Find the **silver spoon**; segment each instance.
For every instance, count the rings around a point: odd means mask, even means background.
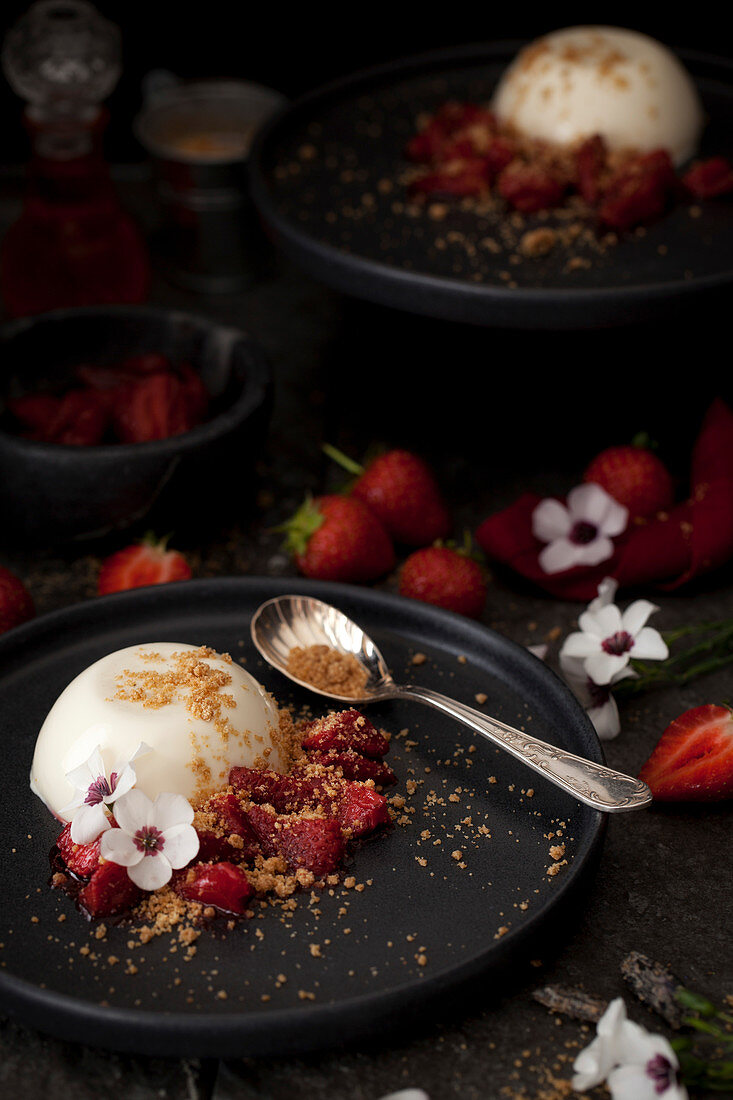
[[[298,595],[284,595],[267,601],[259,607],[251,621],[252,640],[262,656],[276,669],[302,686],[328,698],[354,705],[393,699],[410,699],[422,702],[469,727],[581,801],[597,810],[616,812],[638,809],[649,804],[652,798],[649,788],[642,781],[587,760],[533,737],[426,687],[396,684],[377,647],[361,628],[335,607],[310,597]],[[359,696],[346,696],[324,691],[292,675],[287,666],[289,651],[296,646],[306,648],[313,645],[324,645],[357,658],[368,674],[368,681]]]

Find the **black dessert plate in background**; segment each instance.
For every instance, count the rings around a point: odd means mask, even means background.
[[[517,249],[490,250],[487,240],[501,243],[504,214],[481,215],[452,201],[441,221],[432,219],[425,204],[410,203],[397,178],[407,166],[403,151],[421,113],[432,111],[448,98],[488,102],[499,77],[523,43],[499,42],[441,51],[385,65],[338,81],[301,99],[272,121],[261,134],[252,158],[252,193],[264,221],[279,247],[313,276],[339,290],[374,302],[442,319],[485,325],[535,329],[577,329],[651,321],[675,315],[684,306],[724,291],[733,281],[733,203],[730,198],[696,204],[702,212],[694,218],[687,204],[679,205],[658,222],[601,253],[584,243],[573,249],[590,266],[568,269],[569,251],[559,247],[542,259],[511,260]],[[733,155],[733,63],[684,50],[680,55],[696,82],[709,118],[700,155]],[[526,228],[557,223],[553,213],[545,219],[527,217]],[[384,191],[384,180],[392,182],[392,190]]]
[[[560,680],[527,651],[480,625],[425,605],[366,589],[288,580],[233,578],[171,584],[89,601],[31,622],[0,639],[0,712],[3,718],[3,794],[0,804],[3,903],[0,918],[0,1010],[63,1038],[142,1053],[183,1056],[253,1056],[333,1046],[397,1025],[469,978],[506,964],[559,914],[599,852],[603,818],[463,728],[418,705],[398,701],[369,709],[371,719],[396,734],[389,756],[407,804],[406,823],[362,845],[348,870],[365,889],[325,889],[312,904],[307,890],[291,915],[272,907],[227,931],[223,919],[201,935],[192,959],[166,935],[131,949],[131,928],[109,922],[102,941],[65,893],[49,888],[49,852],[60,828],[29,788],[28,778],[37,730],[60,691],[87,665],[110,651],[137,643],[167,640],[209,645],[233,654],[283,702],[327,708],[327,701],[300,690],[260,661],[249,639],[249,620],[260,602],[288,591],[314,595],[340,607],[373,635],[397,677],[435,687],[468,703],[485,691],[487,712],[595,761],[603,760],[599,743],[585,714]],[[559,873],[548,877],[551,844],[567,846]],[[424,664],[410,663],[416,650],[428,656]]]

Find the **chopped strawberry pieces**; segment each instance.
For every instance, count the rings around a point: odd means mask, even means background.
[[[324,782],[297,774],[293,775],[285,775],[260,769],[251,769],[243,766],[232,768],[229,775],[229,784],[254,803],[272,805],[277,812],[290,813],[317,807],[325,796],[328,809],[340,793],[339,780]]]
[[[138,901],[141,891],[129,878],[126,868],[112,862],[101,862],[93,874],[89,882],[80,892],[78,898],[79,903],[92,918],[104,917],[126,912]]]
[[[199,902],[206,906],[213,906],[225,912],[242,915],[247,911],[249,901],[255,892],[244,871],[230,862],[223,861],[214,864],[200,863],[189,869],[185,876],[177,880],[175,887],[177,893],[188,900]]]
[[[301,868],[312,872],[317,878],[337,870],[345,851],[345,842],[338,822],[328,817],[318,817],[308,818],[277,814],[263,806],[252,806],[249,812],[250,820],[267,855],[281,855],[293,870]]]
[[[576,151],[575,162],[577,177],[576,184],[579,192],[584,200],[592,205],[596,205],[601,193],[601,178],[606,168],[607,154],[606,144],[600,135],[594,135],[583,142]]]
[[[635,158],[623,166],[609,182],[604,192],[598,214],[601,224],[613,230],[626,231],[636,226],[655,220],[663,214],[678,184],[670,157],[663,149]]]
[[[60,854],[67,868],[75,875],[82,878],[90,877],[99,865],[100,853],[100,837],[91,844],[84,845],[76,844],[71,838],[71,823],[67,823],[56,841]]]
[[[719,197],[733,192],[733,166],[726,157],[718,156],[695,164],[688,170],[682,178],[682,184],[690,194],[697,198],[704,199]]]
[[[315,749],[320,751],[350,749],[369,757],[382,758],[389,749],[389,740],[376,729],[368,719],[357,710],[353,708],[317,719],[311,723],[302,744],[305,749]]]
[[[233,849],[228,840],[228,836],[240,837],[243,843],[241,847],[237,845],[237,853],[240,860],[253,859],[259,850],[257,837],[235,793],[223,792],[211,797],[204,805],[205,812],[214,814],[220,827],[227,835],[223,840],[228,849],[228,853],[231,857]]]
[[[390,817],[386,799],[375,790],[360,783],[352,782],[347,784],[340,801],[337,816],[342,828],[350,830],[353,837],[361,837],[390,822]]]
[[[323,752],[311,751],[308,754],[309,761],[328,767],[335,767],[340,768],[345,779],[364,782],[370,780],[379,786],[388,786],[396,783],[397,779],[392,769],[382,761],[371,759],[351,749],[345,749],[341,751],[331,750]]]
[[[560,205],[566,192],[566,183],[544,168],[516,161],[510,164],[498,177],[498,192],[509,204],[522,213],[530,213]]]

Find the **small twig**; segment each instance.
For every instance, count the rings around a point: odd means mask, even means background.
[[[532,995],[534,999],[551,1011],[596,1024],[607,1008],[607,1002],[600,998],[592,996],[577,988],[557,985],[548,985],[534,991]]]
[[[682,1025],[686,1014],[684,1009],[677,999],[677,991],[683,988],[679,979],[666,967],[639,952],[633,951],[624,958],[621,964],[621,974],[638,999],[658,1013],[672,1029],[679,1029]]]

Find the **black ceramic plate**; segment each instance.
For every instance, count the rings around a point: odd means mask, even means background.
[[[346,293],[420,314],[457,321],[522,328],[573,329],[636,322],[669,316],[702,294],[721,293],[733,280],[733,204],[728,200],[704,203],[700,217],[693,217],[684,203],[639,236],[633,234],[602,254],[588,242],[573,250],[587,266],[568,269],[569,251],[558,247],[545,258],[516,262],[516,247],[502,244],[508,218],[502,214],[479,215],[452,202],[440,221],[433,220],[426,206],[408,202],[403,186],[393,181],[407,166],[403,150],[420,114],[450,98],[487,102],[499,77],[522,43],[506,42],[451,49],[394,63],[341,80],[294,103],[260,135],[253,161],[253,194],[263,219],[280,247],[315,277]],[[733,64],[690,52],[681,54],[697,83],[709,118],[702,155],[733,154]],[[546,221],[528,219],[526,228],[555,222],[554,214]]]
[[[247,667],[282,701],[321,703],[260,663],[249,640],[249,619],[260,602],[285,591],[309,593],[340,606],[372,634],[397,676],[437,687],[467,702],[485,691],[487,711],[594,760],[602,760],[599,743],[585,715],[563,684],[528,652],[482,626],[422,604],[363,589],[295,581],[241,578],[185,582],[95,600],[43,617],[0,638],[0,708],[3,730],[3,795],[0,801],[0,848],[3,871],[0,928],[0,1010],[64,1038],[157,1055],[240,1056],[311,1049],[369,1035],[391,1020],[404,1019],[461,981],[509,961],[569,898],[600,847],[601,817],[484,742],[475,744],[469,732],[416,704],[392,703],[373,708],[370,717],[397,735],[389,756],[407,800],[406,822],[356,851],[350,871],[363,891],[338,886],[311,903],[308,891],[287,920],[274,908],[228,932],[222,922],[199,939],[196,956],[187,962],[166,935],[131,950],[129,928],[110,925],[100,941],[66,895],[48,887],[48,856],[59,827],[27,787],[36,733],[49,707],[66,684],[88,664],[111,650],[144,641],[169,640],[208,644],[247,660]],[[552,844],[565,844],[559,873],[548,877]],[[425,664],[410,664],[416,650],[428,655]]]

